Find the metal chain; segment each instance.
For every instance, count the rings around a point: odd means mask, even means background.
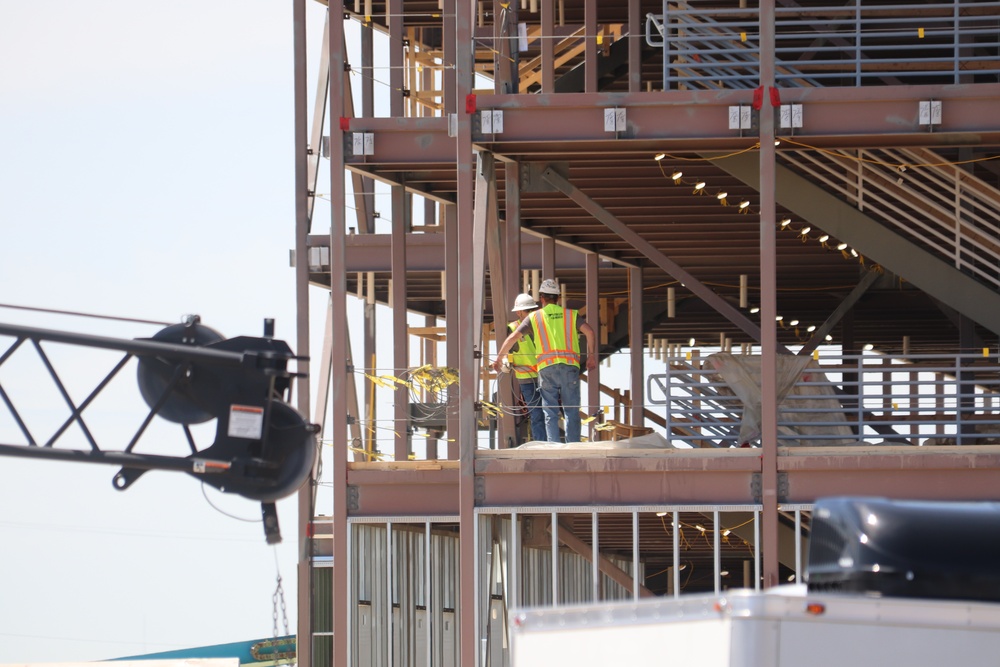
[[[289,635],[289,629],[282,583],[282,578],[279,573],[277,577],[277,584],[276,589],[272,597],[273,607],[273,638],[279,638],[278,629],[279,604],[284,632],[285,635]]]

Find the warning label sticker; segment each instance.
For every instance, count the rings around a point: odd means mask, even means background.
[[[228,436],[234,437],[258,440],[262,439],[264,407],[239,405],[233,404],[230,409],[228,428]]]

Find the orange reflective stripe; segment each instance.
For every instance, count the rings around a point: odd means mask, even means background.
[[[557,363],[564,363],[579,366],[580,362],[579,344],[575,334],[575,324],[577,320],[577,311],[562,308],[553,304],[532,313],[532,322],[533,328],[537,335],[538,343],[536,356],[538,369]],[[547,316],[554,315],[556,311],[550,309],[557,309],[563,318],[562,340],[560,348],[554,345],[549,327],[549,320]]]
[[[539,346],[543,353],[549,352],[552,348],[547,327],[545,321],[542,310],[540,309],[532,313],[532,324],[535,331],[539,333]]]
[[[564,360],[568,363],[579,365],[580,355],[566,351],[559,351],[544,355],[539,355],[538,358],[540,362],[544,361],[544,364],[540,363],[537,367],[542,367],[556,363],[560,360]]]

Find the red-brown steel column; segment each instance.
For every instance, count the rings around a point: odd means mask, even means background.
[[[477,176],[476,207],[485,206],[485,228],[482,232],[484,237],[491,294],[491,309],[493,318],[495,343],[498,350],[507,335],[506,323],[512,315],[509,309],[514,300],[514,294],[508,295],[506,278],[507,272],[503,249],[505,240],[499,215],[499,210],[496,162],[491,153],[482,152]],[[497,421],[497,447],[504,448],[516,446],[516,430],[513,415],[508,411],[502,411]],[[499,405],[509,406],[514,404],[516,382],[513,374],[508,374],[504,381],[498,380],[496,384],[496,399]],[[492,362],[490,338],[484,336],[482,342],[483,355]],[[477,330],[483,326],[482,309],[475,322]],[[485,189],[484,201],[480,203],[480,194]]]
[[[505,191],[504,258],[505,264],[506,292],[511,303],[507,305],[508,309],[513,306],[513,298],[522,291],[521,271],[522,267],[521,236],[521,213],[519,167],[518,163],[505,163]]]
[[[309,366],[308,358],[310,342],[309,329],[309,260],[306,242],[309,231],[309,191],[307,117],[308,111],[306,71],[307,53],[305,0],[295,0],[293,7],[293,55],[295,192],[295,280],[296,302],[296,349],[301,356],[297,362],[297,372],[301,374],[295,381],[296,405],[300,413],[308,418],[310,413]],[[297,663],[303,667],[312,667],[312,616],[311,612],[312,578],[311,552],[308,529],[313,517],[313,503],[315,483],[314,473],[308,483],[299,490],[297,498],[298,516],[297,615]]]
[[[375,293],[374,272],[365,272],[365,280],[363,310],[364,314],[363,337],[363,358],[360,367],[373,374],[377,361],[377,311]],[[375,399],[375,384],[371,382],[366,382],[362,385],[364,389],[364,412],[362,416],[364,451],[369,452],[374,452],[377,446],[377,433],[376,426],[378,415],[377,401]],[[367,457],[358,457],[354,460],[368,460]]]
[[[640,0],[628,0],[628,92],[639,92],[641,88],[641,73],[642,63],[641,56],[643,36],[640,32],[641,26],[640,20],[642,15]]]
[[[445,259],[446,363],[449,368],[458,368],[459,351],[458,292],[457,282],[458,272],[458,259],[457,210],[455,205],[447,205],[444,209]],[[456,21],[454,11],[454,2],[448,2],[442,19],[444,62],[446,66],[442,74],[443,84],[444,111],[447,116],[457,113],[456,67],[455,69],[457,41],[446,37],[456,33]],[[458,414],[459,388],[454,385],[448,387],[447,428],[447,460],[459,460],[459,423]]]
[[[360,52],[361,62],[360,67],[361,101],[362,117],[369,118],[374,117],[374,92],[375,76],[373,67],[374,55],[374,29],[371,23],[361,24],[360,33]],[[355,200],[363,205],[364,215],[363,227],[359,227],[359,231],[374,233],[374,217],[373,213],[375,209],[374,192],[374,180],[369,177],[360,177],[361,193],[355,193]],[[366,353],[365,365],[369,362],[373,356],[374,346],[371,354]],[[363,225],[360,219],[358,225]],[[376,410],[372,409],[373,415]]]
[[[480,321],[482,314],[473,312],[473,281],[483,277],[473,275],[474,259],[473,236],[474,231],[473,160],[471,116],[474,111],[473,84],[473,19],[470,2],[451,0],[456,22],[455,81],[457,116],[456,166],[457,185],[458,261],[458,353],[459,389],[458,414],[459,430],[457,435],[460,456],[459,473],[459,527],[460,531],[459,572],[459,665],[471,667],[476,664],[478,627],[476,623],[475,528],[474,500],[476,432],[477,422],[473,406],[477,384],[477,365],[474,346],[480,335],[473,330],[474,322]]]
[[[501,94],[518,92],[515,88],[516,84],[513,80],[516,76],[516,69],[513,65],[512,51],[512,35],[516,35],[517,28],[516,17],[516,3],[506,2],[502,0],[492,0],[494,52],[494,93]]]
[[[374,99],[375,73],[373,68],[374,56],[374,29],[372,23],[362,23],[360,29],[360,49],[361,63],[360,67],[361,81],[362,117],[374,117]]]
[[[522,292],[521,277],[521,229],[519,168],[517,163],[505,163],[503,167],[505,174],[505,219],[501,230],[503,235],[504,291],[507,302],[504,306],[505,313],[504,322],[513,319],[512,307],[517,295]],[[520,388],[512,376],[509,392],[502,392],[513,400],[520,396]],[[497,340],[502,342],[508,330],[497,325],[498,331]],[[517,428],[511,428],[515,447],[517,443]]]
[[[393,376],[402,378],[409,365],[409,342],[407,316],[406,234],[410,229],[410,213],[409,198],[402,186],[392,186],[391,191],[392,210],[391,231],[392,286]],[[410,451],[409,408],[409,392],[399,384],[393,392],[394,416],[393,424],[394,440],[394,460],[399,461],[407,461]]]
[[[542,84],[542,93],[554,93],[554,71],[555,67],[554,48],[555,44],[554,33],[554,0],[541,0],[541,30]]]
[[[454,6],[453,2],[448,2],[442,20],[442,25],[444,60],[444,68],[442,74],[443,85],[442,90],[445,115],[456,113],[458,104],[457,100],[456,79],[456,54],[457,44],[454,39],[449,39],[448,36],[455,35],[456,29],[456,18],[452,10],[447,10],[447,6]]]
[[[585,0],[584,14],[585,92],[590,93],[597,93],[598,81],[598,54],[597,37],[598,23],[597,19],[598,5],[597,0]]]
[[[434,337],[429,336],[423,339],[421,365],[427,364],[433,367],[437,367],[437,343]],[[438,457],[437,449],[438,445],[438,439],[436,436],[437,431],[429,431],[426,440],[424,459],[435,461]],[[423,400],[428,403],[437,403],[437,393],[425,390],[423,393]],[[424,321],[424,326],[428,328],[432,328],[437,326],[437,317],[433,315],[426,315]]]
[[[599,256],[595,253],[589,253],[585,257],[586,311],[586,319],[594,331],[597,338],[596,349],[600,350],[601,331],[600,312],[600,291],[598,271]],[[600,364],[592,370],[587,371],[587,394],[588,414],[593,414],[600,407]]]
[[[776,368],[777,343],[776,266],[776,229],[774,119],[774,109],[770,102],[770,91],[774,88],[775,58],[774,33],[774,0],[763,0],[760,5],[760,84],[763,88],[764,103],[760,110],[760,232],[761,342],[762,348],[761,371],[761,444],[763,450],[761,483],[762,503],[762,571],[765,587],[777,586],[779,566],[778,556],[777,471],[777,391]]]
[[[643,333],[643,281],[641,268],[635,267],[629,269],[629,337],[631,380],[631,396],[632,404],[630,422],[633,426],[642,426],[644,422],[644,380]]]
[[[457,206],[450,205],[445,208],[445,243],[446,359],[447,366],[456,370],[459,366],[459,345],[460,333],[459,324],[458,279],[458,258],[459,254],[458,239],[458,223]],[[460,386],[453,384],[447,388],[447,459],[456,460],[460,459],[459,432],[460,434],[459,413]]]
[[[397,118],[404,116],[404,77],[405,73],[404,52],[404,35],[403,0],[389,0],[387,6],[388,15],[387,19],[389,30],[389,83],[390,117]]]
[[[346,256],[346,207],[344,143],[344,133],[340,120],[343,109],[341,104],[331,102],[329,106],[330,158],[330,190],[331,212],[330,235],[330,275],[332,354],[331,388],[332,394],[330,415],[332,446],[331,453],[331,479],[333,499],[331,507],[333,563],[331,585],[333,642],[332,663],[334,667],[348,667],[349,625],[348,603],[347,494],[347,465],[348,453],[347,420],[348,409],[347,396],[347,304],[346,275],[344,268]],[[345,83],[344,55],[343,0],[330,0],[329,6],[330,101],[340,100]]]

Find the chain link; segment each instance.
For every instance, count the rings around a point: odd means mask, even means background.
[[[278,625],[279,611],[279,606],[285,636],[289,634],[289,627],[282,583],[282,578],[279,573],[277,577],[277,585],[274,593],[272,597],[273,607],[273,638],[279,637]]]

